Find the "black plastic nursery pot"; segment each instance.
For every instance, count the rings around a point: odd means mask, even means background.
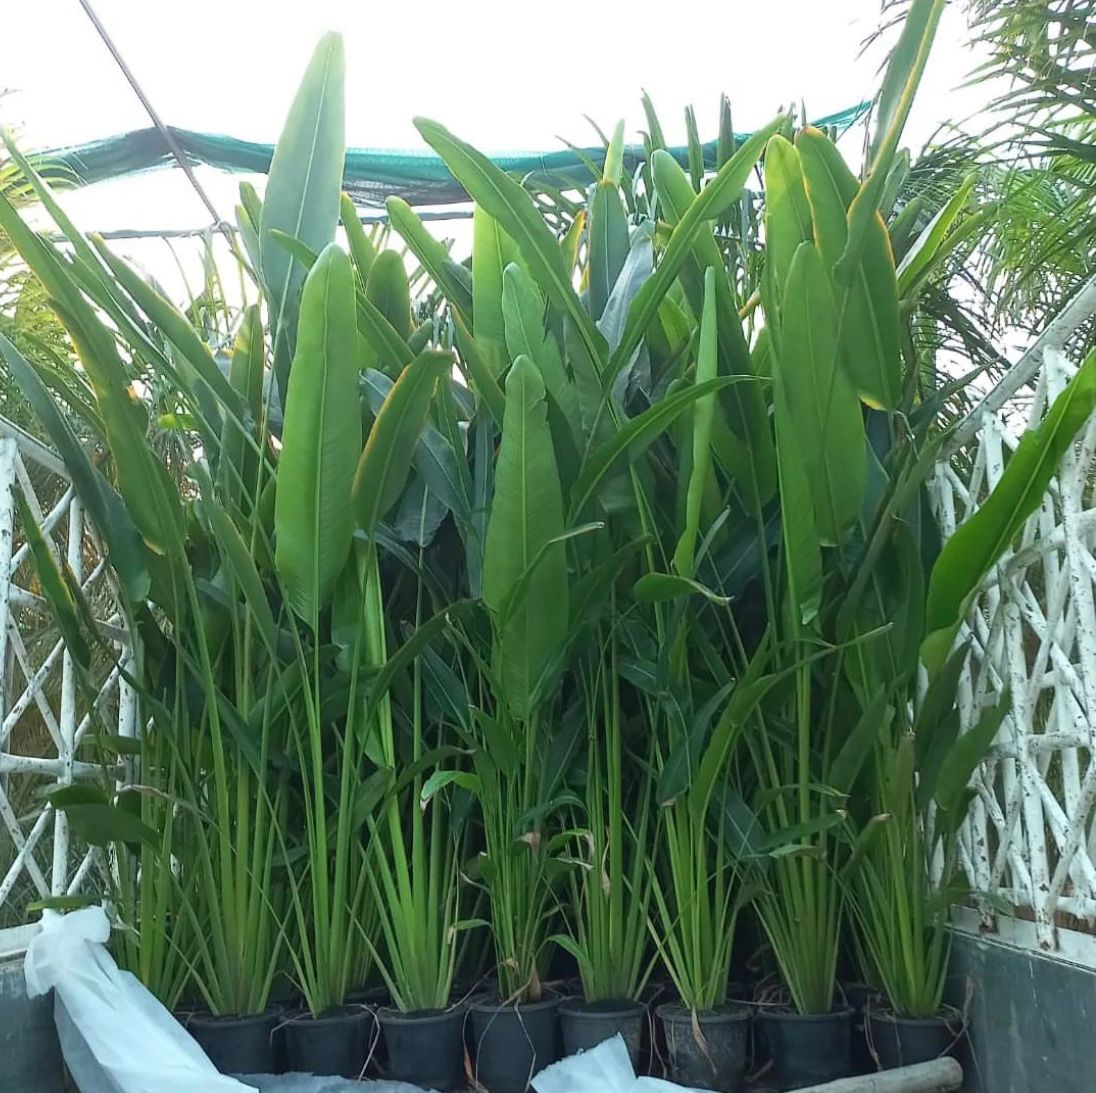
[[[727,1005],[707,1013],[695,1013],[683,1005],[672,1003],[659,1006],[657,1012],[663,1027],[668,1058],[669,1077],[676,1083],[693,1088],[717,1091],[721,1093],[736,1093],[741,1089],[747,1066],[751,1010],[745,1006]]]
[[[465,1085],[463,1028],[466,1012],[463,1008],[455,1007],[448,1010],[428,1010],[405,1013],[390,1009],[379,1009],[378,1017],[383,1033],[387,1059],[387,1076],[392,1080],[441,1091],[455,1090]]]
[[[341,1007],[324,1013],[317,1017],[307,1013],[295,1015],[285,1023],[286,1069],[290,1072],[302,1072],[325,1076],[360,1077],[364,1069],[368,1053],[370,1033],[373,1023],[373,1014],[360,1007]]]
[[[495,1000],[482,1000],[469,1006],[476,1058],[475,1071],[477,1082],[491,1093],[526,1093],[533,1076],[558,1059],[558,998],[533,1003],[501,1005]]]
[[[848,1076],[852,1070],[852,1033],[854,1013],[851,1007],[825,1014],[803,1014],[777,1009],[761,1011],[760,1022],[773,1064],[773,1077],[779,1089],[784,1090],[801,1088]]]
[[[580,999],[566,999],[559,1005],[559,1015],[564,1057],[589,1049],[619,1034],[623,1037],[634,1068],[638,1065],[643,1029],[647,1011],[642,1002],[628,1000],[610,1000],[588,1003]]]
[[[928,1061],[949,1053],[957,1042],[962,1025],[958,1012],[947,1012],[931,1018],[900,1018],[888,1010],[870,1010],[867,1019],[868,1045],[881,1071]]]
[[[852,1045],[852,1065],[854,1074],[861,1074],[876,1071],[876,1066],[868,1046],[867,1017],[872,1005],[872,1001],[878,992],[873,988],[861,982],[848,982],[840,984],[840,990],[844,997],[846,1005],[853,1010]]]
[[[197,1012],[187,1015],[182,1023],[220,1073],[228,1075],[281,1073],[281,1059],[277,1034],[285,1011],[281,1005],[270,1005],[263,1014],[235,1016],[219,1016],[206,1012]]]

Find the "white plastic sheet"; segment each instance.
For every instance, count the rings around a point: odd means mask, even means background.
[[[636,1077],[623,1038],[618,1035],[592,1049],[567,1058],[547,1068],[533,1078],[532,1083],[537,1093],[701,1093],[679,1085],[651,1077]]]
[[[30,943],[24,964],[28,996],[34,997],[55,989],[55,1018],[64,1059],[81,1093],[251,1093],[252,1087],[218,1073],[197,1044],[164,1007],[132,974],[120,970],[104,947],[111,929],[104,910],[94,907],[66,914],[44,911],[41,931]]]

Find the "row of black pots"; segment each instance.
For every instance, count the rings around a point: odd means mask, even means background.
[[[517,1006],[479,999],[466,1007],[407,1014],[381,1008],[376,1014],[383,1036],[386,1075],[392,1079],[444,1091],[465,1085],[465,1045],[476,1060],[475,1080],[492,1093],[526,1093],[531,1077],[558,1058],[588,1049],[620,1033],[637,1068],[648,1015],[647,1007],[638,1002],[598,1003],[553,999]],[[949,1050],[955,1039],[954,1025],[942,1020],[905,1020],[869,1006],[860,1015],[850,1008],[823,1015],[800,1015],[773,1007],[757,1007],[756,1056],[771,1059],[773,1081],[780,1089],[792,1089],[836,1079],[858,1070],[893,1067],[933,1059]],[[314,1018],[307,1015],[288,1015],[279,1005],[258,1016],[230,1018],[190,1015],[184,1022],[212,1061],[223,1073],[246,1074],[292,1071],[360,1077],[377,1038],[372,1009],[357,1004]],[[669,1077],[683,1086],[732,1093],[740,1088],[751,1058],[751,1004],[732,1004],[711,1013],[696,1014],[679,1004],[657,1006]],[[872,1060],[868,1066],[854,1054],[854,1022],[860,1017]]]

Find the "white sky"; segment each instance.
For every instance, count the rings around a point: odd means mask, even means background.
[[[745,131],[767,120],[782,105],[804,101],[811,116],[825,115],[870,97],[877,84],[881,49],[860,57],[860,42],[877,24],[879,0],[607,0],[589,0],[556,8],[520,0],[423,0],[366,4],[358,0],[93,0],[96,10],[162,117],[168,124],[273,142],[315,40],[329,28],[344,32],[347,57],[348,142],[352,145],[423,148],[411,117],[428,114],[487,151],[558,148],[561,135],[580,144],[597,143],[584,113],[608,130],[623,116],[632,139],[643,123],[639,90],[650,92],[671,143],[684,140],[684,105],[695,104],[703,140],[714,137],[719,94],[729,94],[737,128]],[[19,128],[24,146],[41,148],[79,142],[151,124],[76,0],[34,0],[5,10],[0,48],[0,86],[16,92],[0,99],[0,121]],[[84,229],[198,227],[209,218],[179,171],[162,171],[65,195],[65,206]],[[949,6],[906,139],[915,148],[943,121],[971,114],[986,100],[986,89],[956,90],[974,65],[963,15]],[[222,215],[230,219],[239,178],[204,170],[200,174]]]

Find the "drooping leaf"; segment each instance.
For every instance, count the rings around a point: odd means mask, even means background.
[[[1092,351],[1072,380],[1054,401],[1040,425],[1024,435],[994,489],[974,513],[947,541],[931,571],[926,608],[926,637],[920,654],[931,675],[944,663],[960,625],[981,582],[1012,543],[1030,515],[1036,510],[1065,452],[1096,409],[1096,351]]]

